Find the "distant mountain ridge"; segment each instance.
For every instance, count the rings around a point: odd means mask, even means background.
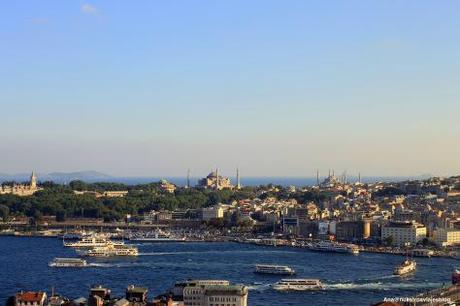
[[[90,171],[64,172],[54,172],[46,174],[36,173],[39,181],[52,181],[58,183],[65,183],[74,180],[92,181],[92,182],[111,178],[112,176],[99,172],[90,170]],[[30,177],[31,173],[9,174],[0,173],[0,182],[11,181],[15,181],[19,182],[28,181]]]

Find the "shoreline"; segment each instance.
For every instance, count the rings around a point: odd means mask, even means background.
[[[249,244],[257,246],[274,247],[284,247],[298,249],[303,249],[307,251],[321,253],[321,251],[316,251],[304,246],[294,245],[286,240],[284,243],[272,245],[274,244],[258,243],[253,241],[243,240],[237,238],[225,236],[220,236],[213,239],[187,239],[180,241],[132,241],[126,238],[126,241],[136,243],[207,243],[232,242],[242,244]],[[400,256],[407,256],[407,251],[398,250],[382,250],[374,249],[374,247],[366,247],[361,245],[357,245],[359,248],[359,252],[367,253],[382,254]],[[1,233],[0,237],[36,238],[48,238],[60,239],[59,235],[42,235],[34,233],[23,233],[19,234],[15,233]],[[413,257],[428,258],[445,258],[455,260],[459,260],[450,255],[438,253],[442,251],[435,251],[436,253],[430,256],[415,256]],[[119,241],[122,238],[112,238]],[[334,253],[333,251],[328,253]]]

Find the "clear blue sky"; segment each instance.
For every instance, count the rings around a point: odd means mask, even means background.
[[[0,172],[99,170],[114,175],[185,175],[187,167],[196,175],[204,175],[215,165],[230,176],[238,165],[243,175],[258,176],[306,176],[332,169],[367,175],[416,175],[424,173],[443,175],[460,173],[460,2],[456,1],[173,1],[80,1],[17,0],[0,2]]]

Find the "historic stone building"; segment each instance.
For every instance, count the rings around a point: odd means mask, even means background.
[[[4,185],[6,186],[0,186],[0,194],[12,194],[20,196],[29,196],[42,189],[37,186],[37,178],[34,172],[32,172],[30,179],[30,183],[28,184],[17,184],[10,186]]]
[[[200,179],[198,183],[198,187],[201,188],[220,190],[227,188],[231,189],[235,187],[231,184],[230,178],[221,176],[218,173],[218,169],[215,169],[217,170],[211,172],[207,177]]]

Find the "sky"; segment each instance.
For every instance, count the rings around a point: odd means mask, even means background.
[[[0,173],[41,172],[94,170],[117,176],[185,176],[188,167],[194,176],[206,175],[212,167],[229,176],[239,167],[242,176],[308,176],[334,169],[338,174],[345,170],[351,175],[359,173],[365,176],[448,175],[460,174],[460,1],[288,1],[266,0],[130,1],[126,0],[86,1],[15,0],[0,2]]]

